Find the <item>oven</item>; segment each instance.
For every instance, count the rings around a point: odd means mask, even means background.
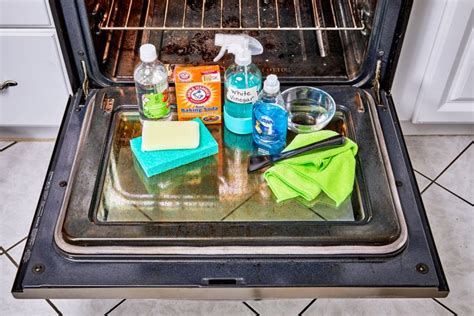
[[[77,92],[69,100],[13,290],[17,298],[85,298],[124,297],[243,299],[312,297],[445,297],[449,291],[428,223],[398,121],[390,90],[412,1],[397,0],[58,0],[50,1],[69,72]],[[332,95],[337,104],[336,115],[327,128],[349,137],[359,145],[353,194],[338,207],[325,195],[312,202],[295,200],[277,204],[260,174],[247,174],[247,161],[253,145],[251,136],[233,134],[222,125],[208,126],[219,147],[219,154],[150,178],[146,177],[131,153],[129,139],[140,135],[141,128],[133,83],[133,69],[139,61],[138,50],[142,43],[154,43],[171,76],[175,65],[210,65],[219,48],[212,42],[216,33],[246,33],[258,39],[264,47],[264,53],[254,58],[265,76],[274,72],[281,80],[283,89],[300,85],[319,87]],[[225,57],[219,64],[224,69],[232,61]]]

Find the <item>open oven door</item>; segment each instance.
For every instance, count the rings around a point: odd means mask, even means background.
[[[366,55],[354,55],[346,44],[355,43],[347,26],[337,33],[327,33],[332,44],[326,47],[339,53],[325,59],[308,47],[301,56],[283,56],[284,67],[276,68],[281,62],[279,47],[267,46],[269,59],[267,72],[276,69],[282,74],[283,89],[302,84],[320,87],[332,95],[337,105],[336,115],[328,127],[354,140],[360,146],[356,161],[356,177],[352,195],[338,207],[323,195],[311,204],[298,200],[277,204],[260,174],[247,174],[247,159],[253,148],[251,137],[232,134],[222,126],[208,126],[219,147],[219,154],[150,178],[145,176],[131,153],[129,140],[141,134],[134,89],[130,79],[136,43],[142,38],[166,45],[174,38],[171,32],[193,36],[198,34],[176,27],[164,31],[158,13],[165,1],[135,1],[143,7],[117,10],[120,1],[98,1],[87,10],[87,5],[95,1],[50,1],[59,7],[69,39],[70,58],[87,90],[87,77],[96,85],[84,94],[81,89],[70,99],[13,289],[14,296],[20,298],[124,298],[239,299],[329,297],[445,297],[449,291],[432,236],[389,91],[409,12],[411,0],[361,0],[355,2],[365,5],[374,4],[373,11],[363,9],[365,25],[355,33],[367,43]],[[138,19],[140,12],[145,12],[156,29],[148,33],[139,25],[130,30],[110,22],[106,12],[115,12],[127,22],[129,16],[146,26],[147,19]],[[309,28],[303,37],[290,27],[286,33],[279,33],[278,44],[288,45],[287,37],[314,43],[318,28]],[[114,51],[113,44],[98,53],[93,45],[114,37],[128,49]],[[330,1],[321,1],[324,11],[334,15],[335,22],[342,11],[331,10]],[[113,4],[102,15],[99,6],[104,3]],[[98,56],[109,56],[108,63],[98,63]],[[285,76],[294,71],[307,76]],[[284,49],[302,50],[301,44]],[[303,56],[308,60],[297,63],[293,60]],[[187,58],[189,54],[165,58]],[[107,70],[117,75],[106,76]],[[203,16],[194,17],[202,22]]]
[[[133,87],[92,90],[82,105],[80,93],[71,100],[61,130],[12,293],[19,298],[68,298],[131,297],[245,299],[311,297],[442,297],[447,295],[448,288],[434,244],[410,163],[390,100],[384,94],[379,106],[371,91],[348,86],[324,86],[338,104],[337,114],[329,127],[355,140],[360,148],[357,159],[356,179],[352,196],[338,208],[323,198],[312,204],[296,202],[277,204],[259,174],[247,175],[247,158],[252,146],[249,136],[237,136],[220,126],[209,128],[219,144],[219,154],[151,178],[146,178],[131,154],[129,140],[141,133]]]

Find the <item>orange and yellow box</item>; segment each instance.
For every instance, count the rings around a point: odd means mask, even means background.
[[[178,117],[179,120],[189,120],[195,118],[201,118],[205,124],[219,124],[222,120],[221,81],[220,70],[219,66],[211,65],[209,66],[177,66],[175,69],[175,79],[176,97]]]

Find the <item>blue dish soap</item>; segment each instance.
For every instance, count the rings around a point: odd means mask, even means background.
[[[278,154],[283,150],[286,144],[286,139],[288,124],[288,113],[285,107],[284,101],[280,91],[280,84],[276,75],[270,75],[265,79],[263,90],[259,95],[258,100],[253,107],[253,139],[258,149],[259,153],[266,154]]]
[[[263,50],[263,46],[255,39],[245,34],[216,34],[215,41],[216,46],[222,46],[219,55],[213,60],[216,62],[224,55],[226,51],[235,55],[235,62],[226,69],[225,74],[225,82],[224,86],[225,90],[224,115],[224,122],[227,129],[236,134],[252,134],[252,114],[253,104],[257,101],[262,85],[262,76],[258,67],[252,63],[252,55],[262,54]]]

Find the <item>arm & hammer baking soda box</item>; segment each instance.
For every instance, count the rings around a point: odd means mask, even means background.
[[[220,69],[218,65],[212,65],[208,66],[177,66],[175,69],[175,79],[176,97],[178,116],[178,120],[189,120],[195,118],[201,118],[205,124],[217,124],[221,123],[222,104],[221,103],[221,82]]]

